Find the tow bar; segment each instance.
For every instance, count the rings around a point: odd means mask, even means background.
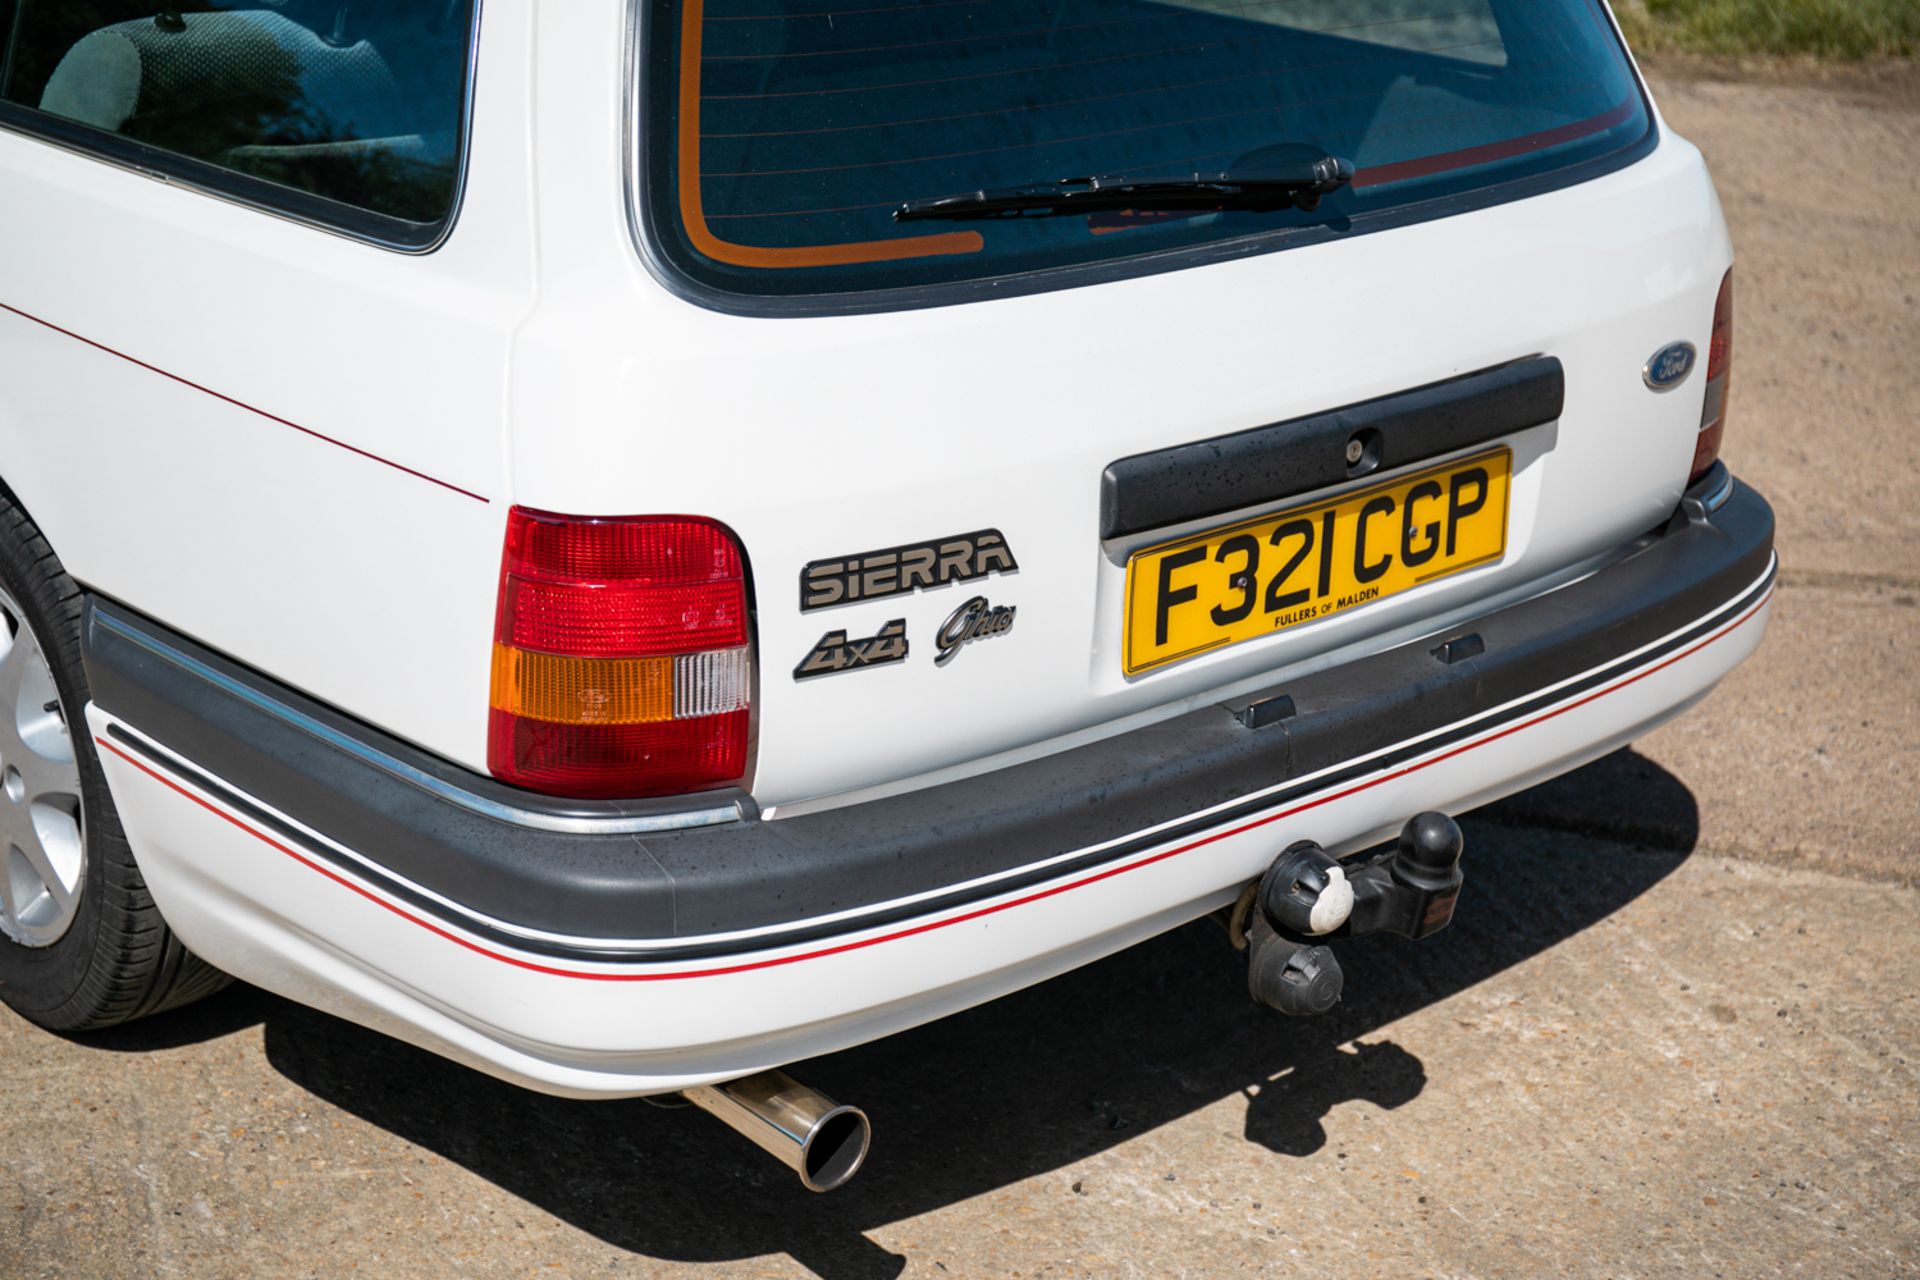
[[[1416,940],[1432,935],[1450,924],[1463,880],[1460,865],[1465,836],[1451,817],[1428,811],[1407,821],[1393,850],[1363,865],[1349,867],[1309,840],[1284,850],[1252,890],[1246,935],[1249,990],[1255,1001],[1292,1016],[1326,1013],[1339,1001],[1343,985],[1342,971],[1327,941],[1387,931]]]

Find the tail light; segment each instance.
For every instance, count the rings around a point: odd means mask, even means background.
[[[1733,342],[1733,277],[1730,269],[1722,282],[1716,303],[1709,350],[1707,388],[1690,476],[1689,485],[1701,479],[1717,460],[1724,432],[1729,392]]]
[[[695,791],[737,781],[746,770],[752,674],[743,558],[733,537],[719,524],[695,517],[593,518],[563,516],[516,507],[510,511],[500,588],[492,669],[488,767],[502,781],[556,795],[583,798],[644,797]]]

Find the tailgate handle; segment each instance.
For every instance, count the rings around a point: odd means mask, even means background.
[[[1100,506],[1101,538],[1106,540],[1268,503],[1336,485],[1358,475],[1400,467],[1500,438],[1559,419],[1565,402],[1564,371],[1557,357],[1535,356],[1446,381],[1306,417],[1121,459],[1104,469]]]

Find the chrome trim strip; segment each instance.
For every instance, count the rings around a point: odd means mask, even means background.
[[[101,715],[110,721],[110,732],[209,800],[258,820],[262,814],[270,814],[275,822],[314,845],[333,852],[363,876],[367,887],[381,889],[393,897],[393,886],[445,911],[444,921],[477,931],[491,930],[506,939],[564,947],[584,954],[595,951],[633,952],[672,944],[656,940],[605,939],[533,929],[470,907],[395,872],[354,849],[234,789],[195,764],[137,732],[111,712],[101,709]]]
[[[1765,595],[1777,576],[1779,560],[1775,553],[1762,574],[1745,588],[1668,634],[1581,672],[1466,718],[1321,769],[1112,839],[1066,851],[1035,862],[890,900],[808,918],[741,930],[666,938],[614,939],[568,935],[526,927],[488,915],[430,890],[249,796],[245,800],[281,824],[340,854],[370,874],[449,911],[441,922],[458,927],[491,929],[501,936],[576,950],[582,960],[598,963],[659,963],[658,952],[675,959],[691,951],[723,947],[726,955],[800,945],[791,934],[829,928],[838,936],[883,927],[891,913],[963,894],[975,903],[1023,889],[1038,875],[1070,873],[1072,864],[1100,854],[1122,855],[1228,824],[1345,783],[1352,778],[1450,747],[1455,741],[1489,732],[1526,711],[1560,704],[1595,680],[1605,683],[1625,677],[1686,638],[1715,629]],[[181,774],[181,766],[193,767],[170,750],[141,740],[141,745],[185,782],[207,790],[196,778]],[[210,795],[231,808],[238,791]]]
[[[549,832],[590,835],[656,833],[719,825],[743,820],[738,804],[670,812],[594,817],[550,814],[507,804],[472,792],[419,769],[348,734],[343,733],[123,623],[106,612],[94,612],[95,623],[155,656],[329,745],[441,799],[500,823]]]
[[[1701,504],[1705,513],[1710,515],[1724,506],[1734,493],[1735,481],[1731,471],[1724,471],[1723,482],[1719,489],[1704,499]]]

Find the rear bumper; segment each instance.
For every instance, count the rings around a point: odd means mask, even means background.
[[[1223,904],[1295,839],[1351,852],[1385,836],[1418,809],[1468,809],[1607,752],[1695,701],[1759,643],[1773,586],[1772,516],[1763,499],[1716,471],[1667,526],[1602,571],[1459,628],[1244,699],[999,772],[838,810],[767,821],[739,794],[678,807],[550,806],[433,761],[104,602],[92,605],[86,630],[93,733],[135,851],[162,910],[191,947],[235,974],[547,1091],[603,1096],[665,1090],[779,1064],[905,1028],[1070,968]]]

